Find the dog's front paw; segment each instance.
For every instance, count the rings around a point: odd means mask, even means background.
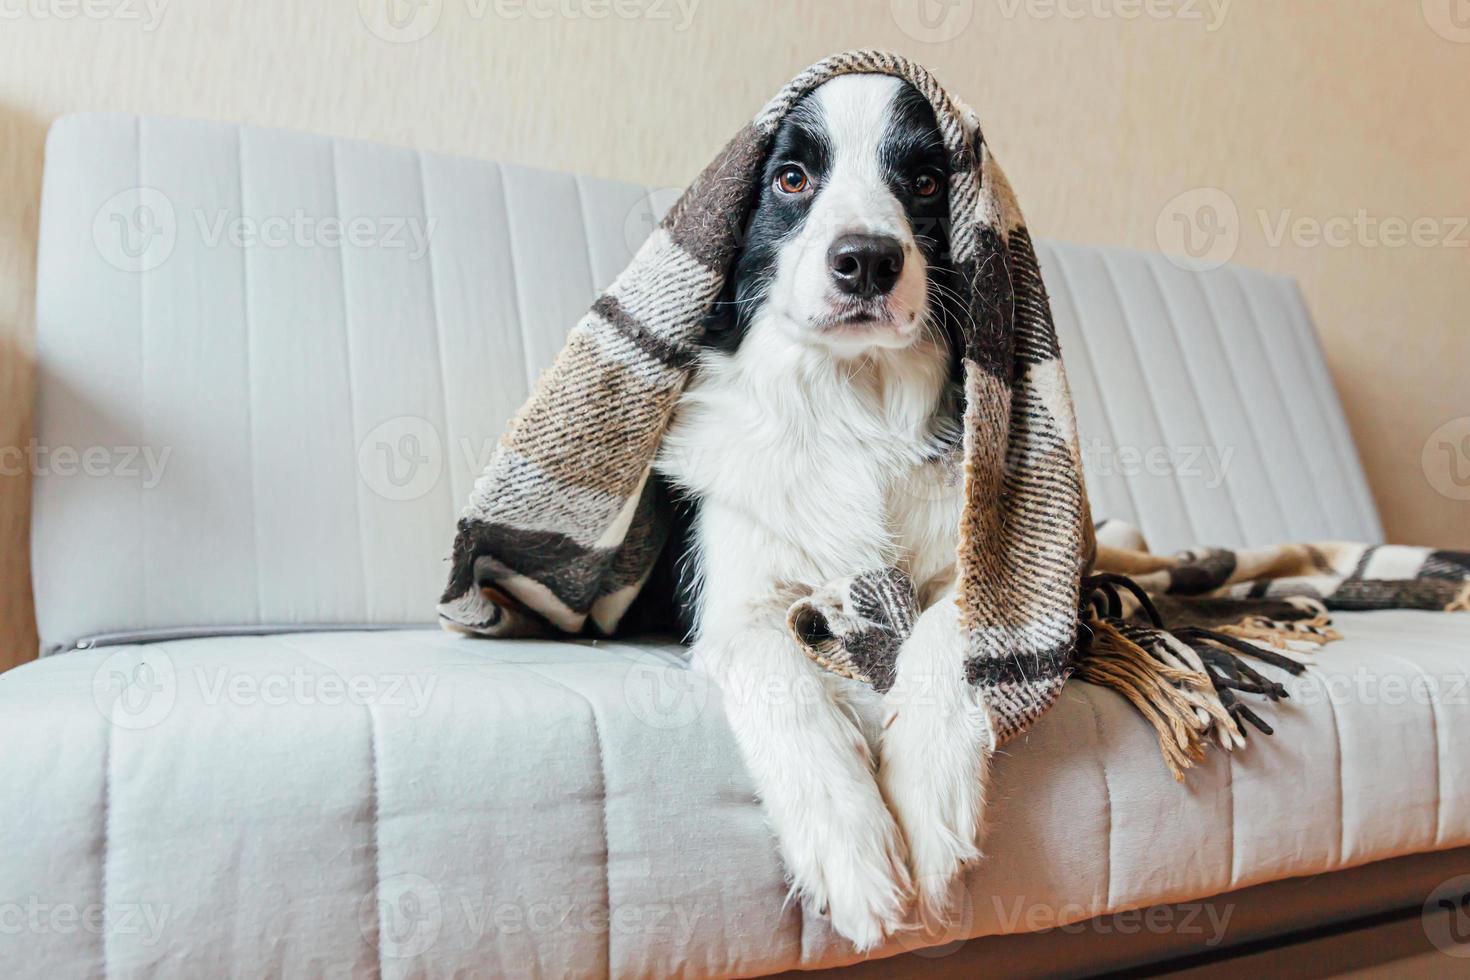
[[[951,907],[954,882],[964,868],[979,860],[985,785],[990,747],[990,729],[987,715],[978,701],[966,696],[963,704],[940,705],[917,703],[889,705],[879,773],[880,786],[900,825],[908,846],[910,866],[917,895],[920,922],[926,926],[947,924]]]
[[[807,853],[787,857],[793,873],[793,885],[812,906],[825,911],[834,930],[851,942],[859,952],[866,952],[880,945],[887,936],[902,928],[911,901],[912,889],[900,834],[890,814],[879,805],[876,811],[871,811],[860,821],[817,821],[826,828],[814,827],[806,842]]]
[[[981,853],[976,840],[976,833],[965,829],[967,818],[961,815],[963,807],[957,806],[951,814],[918,817],[909,831],[912,872],[915,884],[919,922],[927,927],[948,925],[955,882],[965,868],[979,860]]]

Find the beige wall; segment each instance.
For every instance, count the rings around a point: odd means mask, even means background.
[[[617,0],[615,10],[648,9],[642,19],[593,18],[610,0],[419,0],[416,41],[390,44],[364,26],[383,0],[0,0],[0,447],[24,443],[30,427],[34,248],[45,129],[61,113],[94,108],[194,116],[300,128],[663,184],[682,184],[790,73],[826,53],[852,46],[884,46],[919,57],[978,108],[1040,236],[1156,249],[1160,217],[1181,192],[1219,187],[1238,213],[1236,261],[1301,277],[1392,540],[1470,546],[1470,503],[1454,499],[1447,452],[1435,445],[1423,464],[1425,443],[1440,425],[1458,418],[1470,436],[1470,235],[1461,225],[1470,210],[1470,32],[1448,16],[1458,0],[945,0],[925,0],[947,42],[929,42],[908,12],[917,0]],[[0,666],[27,658],[34,647],[27,568],[28,477],[0,476]],[[1309,234],[1271,240],[1279,219],[1352,219],[1362,210],[1372,218],[1419,219],[1419,245],[1396,245],[1395,229],[1348,229],[1343,244],[1313,244]],[[1198,191],[1173,205],[1189,209],[1213,199]],[[78,582],[77,599],[107,584]],[[585,16],[534,17],[558,9]]]

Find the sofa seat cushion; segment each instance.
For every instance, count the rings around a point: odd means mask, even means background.
[[[549,975],[761,973],[850,962],[852,951],[787,897],[780,863],[713,691],[670,642],[477,641],[429,630],[220,637],[76,651],[29,664],[0,677],[0,845],[7,856],[0,901],[40,926],[0,930],[0,958],[24,973],[189,976],[246,973],[415,973],[431,949],[435,975],[537,971]],[[1470,759],[1451,750],[1454,733],[1470,727],[1470,616],[1393,612],[1339,616],[1346,640],[1325,648],[1303,678],[1285,678],[1294,699],[1260,709],[1277,731],[1232,755],[1216,751],[1179,786],[1167,776],[1151,729],[1114,693],[1075,682],[1033,731],[1004,747],[994,778],[986,861],[966,878],[954,937],[1042,930],[1112,911],[1213,895],[1254,884],[1470,843]],[[933,940],[903,936],[887,953]]]

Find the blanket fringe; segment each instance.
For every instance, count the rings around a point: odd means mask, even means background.
[[[1203,759],[1205,729],[1185,691],[1203,692],[1211,687],[1204,673],[1182,670],[1165,664],[1125,635],[1117,625],[1104,619],[1088,621],[1093,639],[1075,674],[1078,679],[1113,689],[1125,697],[1156,730],[1163,759],[1176,780],[1182,780],[1184,771]]]
[[[1454,600],[1446,608],[1446,612],[1470,612],[1470,581],[1467,581],[1461,589]]]
[[[1166,628],[1147,594],[1128,577],[1104,573],[1084,580],[1083,626],[1075,677],[1119,692],[1155,728],[1164,760],[1175,780],[1183,781],[1185,771],[1203,760],[1205,748],[1211,739],[1227,750],[1244,745],[1247,726],[1269,735],[1273,728],[1240,700],[1239,694],[1255,694],[1276,702],[1290,697],[1285,687],[1260,673],[1244,660],[1248,657],[1299,676],[1306,665],[1278,651],[1294,652],[1291,643],[1320,645],[1340,638],[1325,614],[1305,611],[1299,620],[1282,620],[1256,616],[1216,629],[1197,627]],[[1123,618],[1121,591],[1135,599],[1147,623]]]
[[[1324,613],[1310,618],[1296,621],[1286,621],[1257,616],[1248,617],[1237,624],[1219,627],[1219,632],[1249,640],[1260,642],[1282,651],[1293,651],[1292,643],[1304,643],[1319,646],[1342,638],[1340,633],[1332,627],[1330,618]]]

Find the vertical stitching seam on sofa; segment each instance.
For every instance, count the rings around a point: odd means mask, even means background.
[[[1305,401],[1317,412],[1327,436],[1327,454],[1332,460],[1332,469],[1336,469],[1336,485],[1344,486],[1348,479],[1348,467],[1344,462],[1329,421],[1316,394],[1316,384],[1310,378],[1310,370],[1307,371],[1308,380],[1303,387],[1308,389]],[[1286,413],[1291,419],[1292,430],[1301,442],[1302,448],[1315,444],[1302,433],[1298,425],[1299,407],[1287,402],[1294,388],[1288,388],[1282,378],[1274,360],[1268,359],[1272,365],[1272,372],[1282,395],[1282,405],[1288,407]],[[1263,346],[1267,343],[1263,324],[1257,314],[1251,292],[1246,292],[1241,272],[1236,269],[1236,281],[1241,282],[1241,291],[1245,293],[1245,303],[1251,311],[1251,318]],[[1301,360],[1301,346],[1297,340],[1298,329],[1291,315],[1291,311],[1286,310],[1286,320],[1292,353]],[[1319,513],[1323,513],[1323,520],[1327,520],[1327,513],[1340,494],[1327,494]],[[1340,538],[1347,533],[1339,527],[1329,527],[1326,534],[1332,538]],[[1349,516],[1358,517],[1356,504],[1348,506]],[[1280,292],[1272,288],[1272,295],[1280,304]]]
[[[1284,278],[1278,281],[1278,291],[1289,293],[1283,300],[1294,311],[1293,318],[1300,326],[1297,332],[1297,342],[1305,348],[1304,357],[1312,367],[1313,383],[1342,457],[1346,461],[1364,529],[1380,543],[1382,539],[1381,519],[1369,485],[1359,452],[1346,419],[1340,394],[1334,384],[1319,335],[1299,286],[1294,279]]]
[[[1306,369],[1308,397],[1320,417],[1339,476],[1344,485],[1351,484],[1352,510],[1361,526],[1366,527],[1357,477],[1344,452],[1341,442],[1341,434],[1335,425],[1330,407],[1324,403],[1319,373],[1312,365],[1312,353],[1303,349],[1302,331],[1312,329],[1311,325],[1296,314],[1281,287],[1283,281],[1272,282],[1272,294],[1290,326],[1291,346]],[[1340,533],[1338,529],[1333,530],[1334,537]]]
[[[341,291],[343,335],[348,402],[348,424],[353,446],[358,443],[356,392],[356,384],[352,354],[352,314],[348,295],[347,250],[345,243],[337,248],[339,281]],[[355,475],[351,482],[353,487],[352,500],[354,509],[357,545],[362,579],[362,619],[371,621],[372,616],[372,604],[370,592],[361,496],[363,491],[361,478]],[[329,140],[333,205],[339,225],[343,220],[343,213],[338,165],[338,141],[333,138]],[[355,466],[351,472],[357,473]]]
[[[373,878],[372,894],[376,913],[378,938],[374,946],[376,953],[376,975],[381,979],[383,972],[382,944],[385,933],[383,926],[385,911],[381,896],[383,877],[381,837],[381,817],[382,813],[380,728],[370,700],[364,702],[369,724],[369,755],[371,767],[371,835]]]
[[[1114,864],[1113,857],[1113,848],[1115,837],[1113,830],[1114,822],[1113,801],[1103,745],[1101,720],[1095,704],[1090,696],[1083,694],[1093,719],[1093,734],[1103,782],[1105,809],[1108,818],[1106,855],[1107,859],[1107,870],[1104,878],[1106,891],[1103,909],[1093,914],[1103,914],[1112,909],[1113,899],[1113,887],[1112,880]]]
[[[1251,326],[1252,333],[1257,339],[1263,352],[1269,376],[1274,383],[1283,414],[1286,418],[1285,430],[1290,436],[1295,452],[1297,465],[1304,468],[1307,459],[1306,440],[1302,437],[1295,417],[1288,404],[1287,393],[1288,389],[1280,375],[1276,359],[1272,356],[1271,349],[1251,299],[1250,291],[1246,289],[1239,270],[1226,266],[1230,280],[1239,294]],[[1311,509],[1321,519],[1320,491],[1313,495],[1319,504]],[[1306,537],[1315,539],[1318,535],[1308,533]]]
[[[595,704],[586,694],[553,676],[549,675],[529,664],[508,664],[553,684],[579,699],[587,706],[596,748],[600,787],[602,833],[604,846],[603,872],[606,907],[610,920],[614,913],[611,886],[611,862],[612,858],[608,816],[608,773],[601,725]],[[612,956],[612,943],[613,929],[605,930],[605,962],[608,976],[614,975]]]
[[[368,751],[370,764],[369,809],[371,815],[369,831],[369,847],[372,853],[371,864],[373,879],[369,893],[374,903],[376,938],[363,937],[373,948],[376,960],[376,968],[373,975],[379,978],[383,976],[383,963],[382,944],[385,933],[383,922],[385,911],[381,896],[382,874],[380,836],[380,813],[381,809],[379,728],[370,699],[364,699],[363,706],[368,717],[369,737]],[[269,639],[282,648],[319,666],[346,680],[346,676],[335,664],[292,642],[283,635],[272,635]]]
[[[1184,369],[1185,378],[1196,397],[1196,404],[1206,434],[1218,452],[1220,448],[1220,441],[1211,420],[1211,414],[1198,399],[1202,391],[1196,374],[1179,336],[1179,320],[1169,301],[1168,295],[1159,276],[1155,261],[1151,259],[1145,261],[1151,279],[1160,298],[1169,325],[1168,336],[1172,339],[1175,351]],[[1247,542],[1247,534],[1239,504],[1236,500],[1229,481],[1222,472],[1221,476],[1222,484],[1239,536],[1236,543],[1243,545]]]
[[[1327,448],[1338,473],[1339,486],[1347,486],[1351,480],[1351,469],[1345,459],[1329,413],[1323,405],[1316,374],[1310,366],[1308,357],[1301,349],[1301,327],[1277,284],[1273,282],[1271,292],[1277,307],[1281,310],[1289,327],[1287,332],[1291,337],[1291,347],[1303,367],[1307,382],[1304,386],[1308,401],[1322,420],[1322,427],[1327,437]],[[1348,509],[1358,521],[1364,518],[1358,505],[1357,492],[1351,492],[1352,504]],[[1335,526],[1333,536],[1356,532],[1347,532]]]
[[[591,294],[589,304],[598,298],[601,288],[593,258],[591,238],[591,223],[583,187],[582,176],[573,174],[573,182],[578,204],[579,214],[583,230],[583,241],[587,264]]]
[[[1224,355],[1225,373],[1235,394],[1244,420],[1258,451],[1266,485],[1270,487],[1285,539],[1291,539],[1292,533],[1283,498],[1273,476],[1274,470],[1261,451],[1261,439],[1235,372],[1234,363],[1229,354],[1230,347],[1226,342],[1221,330],[1221,320],[1203,276],[1194,276],[1193,280],[1199,290],[1209,316],[1217,343]],[[1245,543],[1253,545],[1262,543],[1254,540]]]
[[[1088,365],[1091,374],[1101,390],[1101,380],[1086,337],[1086,332],[1083,322],[1083,312],[1066,270],[1067,263],[1063,256],[1061,249],[1055,249],[1054,254],[1060,274],[1061,289],[1066,293],[1077,318],[1077,333],[1084,357]],[[1122,484],[1140,531],[1147,541],[1147,531],[1143,526],[1144,517],[1138,506],[1138,502],[1127,480],[1123,479]],[[1100,397],[1099,401],[1102,417],[1102,421],[1115,445],[1118,438],[1105,398]],[[1093,515],[1094,522],[1097,515]]]
[[[145,297],[150,276],[145,273],[135,276],[137,288],[138,397],[139,442],[144,446],[148,445],[148,410],[146,349],[147,321]],[[143,481],[138,481],[137,526],[139,533],[137,561],[144,622],[152,622],[147,562],[149,536],[147,524],[146,491],[143,487]],[[143,157],[143,121],[141,116],[134,116],[137,187],[142,188],[149,186],[144,178]]]
[[[532,360],[532,348],[521,288],[519,265],[516,259],[516,242],[506,170],[499,162],[493,164],[498,179],[504,214],[504,233],[507,246],[507,259],[510,267],[512,292],[517,319],[517,326],[521,337],[527,396],[534,392],[537,372]]]
[[[428,292],[443,408],[443,443],[447,454],[452,443],[450,400],[448,389],[448,370],[438,294],[440,288],[432,242],[432,234],[425,231],[425,256],[428,268],[429,284]],[[419,186],[421,210],[426,229],[430,227],[429,202],[423,152],[418,150],[415,154]],[[454,503],[457,498],[454,485],[453,462],[444,478],[449,507],[448,513],[454,514]]]
[[[101,845],[99,861],[99,900],[101,904],[104,927],[99,934],[101,975],[102,980],[107,980],[110,974],[108,939],[111,931],[105,928],[109,905],[109,868],[111,852],[111,822],[114,804],[112,770],[114,759],[114,722],[111,710],[104,718],[103,789],[103,803]]]
[[[1124,298],[1113,269],[1106,253],[1102,253],[1099,257],[1122,320],[1129,349],[1135,362],[1146,396],[1146,402],[1153,417],[1158,434],[1166,442],[1172,442],[1173,438],[1167,429],[1140,353],[1140,348]],[[1190,539],[1185,546],[1191,546],[1199,541],[1201,537],[1190,502],[1180,487],[1177,475],[1166,483],[1178,500],[1181,511],[1188,522]]]
[[[1334,734],[1334,747],[1336,756],[1338,817],[1338,840],[1336,862],[1337,867],[1346,867],[1346,822],[1344,780],[1343,741],[1341,728],[1336,705],[1333,705],[1331,691],[1324,677],[1319,676],[1318,680],[1323,684],[1324,701],[1328,706],[1332,719]]]
[[[1430,722],[1430,729],[1434,746],[1433,756],[1435,764],[1433,826],[1430,848],[1439,849],[1441,840],[1442,782],[1443,771],[1441,743],[1439,737],[1440,725],[1437,708],[1437,684],[1433,682],[1427,670],[1416,662],[1400,654],[1390,653],[1389,657],[1407,665],[1426,681],[1425,690],[1430,693],[1427,699]]]
[[[259,492],[258,488],[259,474],[256,464],[256,422],[254,406],[255,381],[254,364],[254,346],[255,340],[251,319],[249,260],[250,249],[241,247],[238,251],[241,259],[242,321],[245,332],[245,355],[244,359],[247,433],[247,465],[250,475],[251,506],[249,511],[252,527],[252,539],[255,553],[254,570],[256,609],[256,622],[264,622],[265,617],[262,574],[263,554],[260,538]],[[246,219],[244,136],[244,127],[238,124],[235,129],[240,219]]]

